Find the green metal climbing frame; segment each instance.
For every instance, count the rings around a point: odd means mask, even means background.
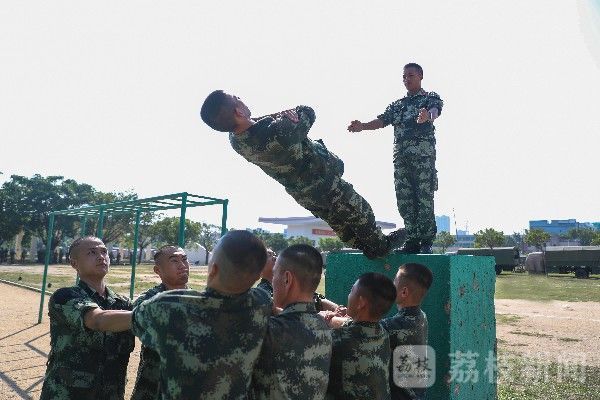
[[[221,199],[182,192],[143,199],[116,202],[51,212],[49,216],[48,231],[48,238],[46,248],[45,261],[38,320],[38,324],[42,322],[47,275],[50,258],[55,217],[60,215],[65,216],[75,216],[81,218],[80,236],[85,236],[88,218],[97,219],[96,237],[102,237],[103,227],[105,216],[119,214],[135,214],[134,244],[130,288],[130,298],[133,298],[135,275],[137,260],[137,249],[139,233],[140,216],[142,212],[148,212],[180,209],[180,220],[178,234],[178,245],[183,248],[185,241],[185,217],[187,208],[214,205],[222,205],[222,214],[221,235],[226,234],[226,227],[228,199]]]

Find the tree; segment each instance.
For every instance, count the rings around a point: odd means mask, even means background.
[[[600,232],[598,232],[594,238],[592,240],[590,244],[594,246],[600,246]]]
[[[271,249],[277,253],[289,246],[288,241],[283,234],[279,233],[272,233],[262,229],[258,228],[251,231],[262,240],[266,247]]]
[[[589,246],[599,232],[595,228],[587,227],[582,227],[571,229],[565,234],[561,236],[564,238],[574,240],[579,240],[581,246]]]
[[[504,244],[505,240],[503,232],[494,230],[493,228],[486,228],[485,230],[481,230],[474,235],[475,239],[474,246],[477,248],[489,247],[491,249],[502,246]]]
[[[523,250],[523,237],[520,233],[516,232],[509,236],[506,236],[504,245],[508,247],[516,247],[520,249],[521,250]]]
[[[47,229],[50,212],[77,207],[92,203],[95,192],[92,186],[85,184],[80,184],[71,179],[65,179],[61,176],[51,176],[45,177],[37,174],[30,178],[13,174],[10,180],[1,185],[5,196],[5,201],[9,203],[13,214],[8,216],[15,219],[11,222],[21,225],[26,234],[39,237],[46,243],[49,235]],[[74,228],[74,223],[77,219],[76,217],[60,215],[55,218],[54,227],[51,237],[51,248],[54,249],[66,237],[73,237],[75,233]]]
[[[523,237],[523,241],[528,245],[533,246],[540,250],[540,252],[543,248],[544,244],[550,240],[551,236],[549,233],[541,229],[533,229],[529,230],[525,230],[525,233]]]
[[[198,237],[198,243],[205,248],[206,252],[205,264],[208,264],[209,252],[212,252],[216,244],[221,236],[221,227],[214,225],[203,223],[201,223],[200,230]]]
[[[296,236],[298,237],[293,237],[289,238],[288,243],[289,246],[297,244],[306,244],[312,246],[314,246],[314,241],[306,237],[302,236]]]
[[[434,246],[441,248],[441,253],[445,253],[446,249],[456,243],[456,238],[453,236],[448,232],[443,231],[438,233],[434,242]]]
[[[107,214],[103,222],[102,239],[103,243],[117,243],[124,239],[125,235],[134,233],[135,215],[132,211],[127,213]],[[138,198],[137,194],[129,192],[124,192],[114,193],[110,192],[106,193],[97,191],[94,194],[91,204],[97,205],[122,201],[136,200]],[[97,218],[88,222],[86,230],[88,234],[96,232],[97,222]],[[140,223],[145,222],[147,225],[152,219],[151,213],[142,213],[140,216]]]
[[[318,244],[318,248],[322,251],[337,251],[342,249],[346,245],[337,237],[333,237],[331,238],[319,238]]]
[[[0,188],[0,247],[6,242],[13,240],[15,236],[20,232],[23,226],[24,222],[16,208],[16,204],[10,201],[7,194],[3,188]]]
[[[155,239],[154,242],[157,246],[170,245],[178,245],[179,224],[180,220],[179,217],[168,217],[155,222],[149,229],[149,234]],[[198,240],[201,229],[201,224],[187,219],[185,221],[185,242],[183,247],[187,247]]]

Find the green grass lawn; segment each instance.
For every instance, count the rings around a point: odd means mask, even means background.
[[[3,266],[0,270],[0,278],[9,281],[40,289],[42,285],[43,271],[44,265],[30,266],[26,268],[20,268],[19,266],[9,267]],[[110,287],[118,293],[129,296],[129,291],[131,275],[131,267],[127,266],[112,266],[106,279]],[[74,285],[76,277],[76,272],[69,266],[63,265],[53,267],[54,273],[49,273],[47,279],[47,290],[54,291],[62,287],[66,287]],[[161,282],[153,271],[153,265],[149,264],[144,264],[136,266],[136,275],[134,297]],[[206,282],[206,267],[190,266],[190,271],[189,286],[198,290],[204,289]],[[324,279],[322,279],[317,291],[320,293],[325,293],[325,288]]]
[[[518,299],[542,301],[558,300],[567,301],[591,301],[600,302],[600,275],[593,275],[588,279],[576,279],[573,274],[550,274],[549,276],[520,273],[503,272],[496,278],[496,289],[495,298],[500,299]]]

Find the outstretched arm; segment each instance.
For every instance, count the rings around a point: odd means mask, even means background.
[[[348,127],[348,131],[353,132],[360,132],[364,130],[374,130],[379,129],[384,127],[384,122],[378,118],[366,123],[356,120],[352,121]]]
[[[92,308],[84,316],[84,323],[87,328],[94,331],[121,332],[131,329],[132,317],[132,312],[124,310],[102,310],[98,308]]]

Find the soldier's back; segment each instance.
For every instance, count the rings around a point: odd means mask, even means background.
[[[253,384],[251,398],[256,399],[298,399],[307,400],[324,398],[328,382],[328,374],[330,363],[332,342],[331,331],[325,322],[316,312],[314,303],[294,303],[286,307],[281,314],[270,318],[268,330],[259,360],[253,374]]]
[[[133,324],[134,333],[139,336],[143,344],[155,350],[160,355],[160,391],[163,399],[194,399],[199,398],[222,399],[245,399],[250,383],[251,371],[258,357],[272,306],[271,301],[265,291],[258,289],[252,289],[240,295],[224,296],[209,288],[203,292],[192,290],[177,290],[162,293],[143,303],[134,311]]]
[[[388,334],[378,322],[351,322],[338,329],[333,330],[333,348],[330,371],[330,380],[328,388],[328,398],[353,400],[355,399],[386,400],[390,398],[389,378],[390,346]]]

